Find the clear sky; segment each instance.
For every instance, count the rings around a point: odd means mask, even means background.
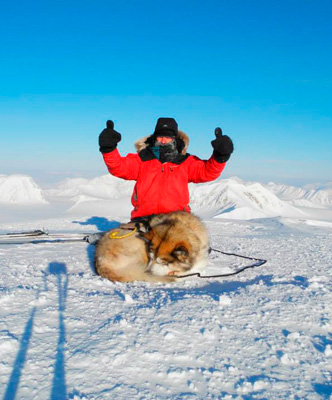
[[[97,145],[98,136],[107,119],[113,119],[123,138],[118,148],[122,154],[134,151],[134,140],[152,133],[158,116],[176,117],[180,128],[189,134],[191,141],[189,152],[203,158],[210,157],[215,126],[220,126],[234,141],[235,151],[224,173],[225,177],[236,175],[244,179],[292,183],[323,182],[332,178],[332,0],[206,0],[149,1],[54,0],[30,1],[2,0],[0,7],[0,138],[0,174],[22,173],[31,175],[40,183],[52,182],[67,177],[92,177],[106,173]]]

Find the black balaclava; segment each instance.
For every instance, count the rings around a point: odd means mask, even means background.
[[[164,163],[165,162],[170,162],[174,161],[177,157],[178,155],[177,142],[176,138],[173,138],[172,142],[164,144],[161,143],[156,140],[154,146],[159,154],[159,158],[160,162]],[[163,136],[167,136],[165,135],[160,135]]]
[[[176,121],[172,118],[159,118],[157,122],[153,136],[154,141],[152,149],[155,155],[162,163],[167,162],[171,162],[175,160],[179,154],[178,149],[178,143],[177,139],[178,133],[178,126]],[[162,136],[169,137],[173,138],[172,142],[164,144],[157,141],[156,138]]]

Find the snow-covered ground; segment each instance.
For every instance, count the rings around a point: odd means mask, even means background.
[[[0,246],[0,397],[6,399],[283,399],[332,399],[332,202],[330,187],[293,188],[275,184],[264,185],[234,178],[191,187],[193,210],[203,217],[209,229],[212,248],[267,259],[267,264],[231,278],[205,280],[193,278],[166,285],[141,283],[128,284],[112,283],[96,276],[93,267],[94,246],[83,243],[49,243]],[[43,228],[51,232],[85,233],[109,229],[117,223],[129,220],[131,185],[107,176],[86,180],[68,180],[51,189],[43,190],[28,176],[1,176],[0,184],[14,197],[0,190],[0,232],[10,232]],[[235,258],[212,253],[207,273],[221,272],[242,262]],[[30,199],[30,205],[23,204],[25,198]]]

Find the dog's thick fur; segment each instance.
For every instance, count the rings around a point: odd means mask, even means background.
[[[201,270],[207,265],[209,242],[207,229],[198,217],[186,212],[179,211],[166,214],[161,214],[153,217],[150,222],[150,230],[142,234],[135,233],[126,237],[118,239],[109,238],[112,232],[117,232],[118,237],[128,234],[128,229],[117,228],[106,233],[97,244],[95,256],[95,267],[98,274],[112,281],[128,282],[137,281],[160,282],[171,282],[176,280],[176,275],[183,275]]]

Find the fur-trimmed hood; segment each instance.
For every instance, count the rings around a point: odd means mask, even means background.
[[[152,141],[152,136],[154,135],[150,135],[142,138],[135,142],[135,147],[138,153],[139,153],[143,150],[147,149]],[[181,155],[186,155],[187,153],[187,149],[189,145],[189,137],[184,132],[179,130],[178,133],[177,138],[183,141],[184,145],[182,151],[181,150]]]

